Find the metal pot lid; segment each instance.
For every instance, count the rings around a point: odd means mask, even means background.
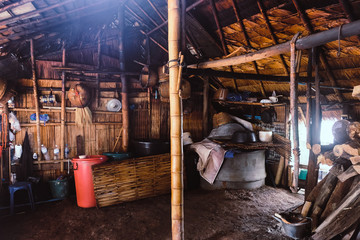
[[[120,111],[122,107],[122,103],[117,99],[112,99],[108,101],[106,107],[108,111],[114,112],[118,112]]]

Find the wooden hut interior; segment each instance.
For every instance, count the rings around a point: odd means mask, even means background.
[[[0,239],[294,239],[360,239],[360,0],[180,0],[0,0],[0,155]]]

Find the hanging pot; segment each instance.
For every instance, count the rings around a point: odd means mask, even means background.
[[[189,81],[183,79],[181,83],[181,98],[184,99],[189,99],[191,96],[191,86]],[[161,82],[159,88],[159,93],[162,101],[168,102],[169,100],[169,82]]]
[[[152,87],[156,85],[158,81],[158,75],[157,71],[146,65],[142,68],[139,80],[141,84],[142,87],[145,88]]]

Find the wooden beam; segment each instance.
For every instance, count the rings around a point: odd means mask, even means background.
[[[243,18],[242,18],[239,10],[235,3],[235,0],[231,0],[231,2],[237,21],[244,36],[246,43],[247,46],[251,48],[253,48],[250,41],[249,37],[244,24],[243,22]],[[263,97],[266,97],[266,92],[262,81],[260,81],[260,89]],[[253,66],[256,72],[256,74],[260,74],[256,61],[252,61]]]
[[[290,41],[280,44],[251,53],[243,55],[218,60],[208,61],[196,64],[189,65],[188,68],[211,68],[229,66],[237,65],[278,55],[281,54],[290,52]],[[338,36],[339,27],[336,27],[329,30],[313,34],[306,37],[301,38],[296,41],[296,49],[301,50],[317,47],[332,41],[337,40]],[[359,34],[360,34],[360,20],[343,25],[342,26],[342,37],[344,38]]]
[[[347,0],[339,0],[339,2],[343,9],[347,18],[350,22],[356,21],[357,19],[354,14],[352,8],[351,3]]]
[[[97,51],[96,66],[97,70],[100,70],[101,68],[101,38],[102,32],[100,31],[98,35],[97,44]],[[96,107],[99,107],[100,105],[100,76],[97,72],[96,77],[96,86],[97,84],[96,93]]]
[[[293,3],[298,12],[301,19],[301,20],[305,26],[306,29],[312,34],[315,32],[312,26],[311,22],[306,13],[302,8],[299,3],[298,0],[292,0]],[[322,52],[320,52],[320,60],[323,65],[327,75],[330,81],[333,86],[337,86],[335,78],[328,63],[326,58]],[[343,98],[340,92],[336,89],[334,89],[334,92],[339,101],[339,102],[343,102]],[[358,34],[353,34],[356,35]]]
[[[34,101],[36,113],[36,121],[37,147],[38,161],[41,161],[41,145],[40,126],[40,113],[39,100],[37,86],[36,68],[36,64],[34,50],[34,43],[33,39],[30,39],[30,49],[31,59],[32,73],[33,91],[34,97]],[[41,166],[39,163],[38,166],[41,170]]]
[[[277,38],[272,27],[268,17],[265,9],[263,5],[262,0],[257,0],[257,3],[260,11],[264,19],[269,32],[270,32],[271,38],[273,42],[275,45],[279,43]],[[283,67],[286,74],[287,75],[289,75],[289,71],[286,63],[284,58],[282,54],[280,54],[280,59]]]
[[[175,0],[171,1],[168,1],[168,18],[169,22],[168,29],[169,69],[169,83],[170,105],[170,131],[171,153],[171,209],[172,231],[172,240],[180,240],[184,239],[184,203],[183,180],[183,160],[182,137],[182,114],[181,99],[179,95],[179,86],[181,75],[181,70],[179,64],[173,60],[179,59],[180,37],[180,25],[181,17],[180,0]]]
[[[184,70],[183,74],[186,75],[192,75],[209,76],[227,78],[244,79],[261,81],[280,82],[290,82],[289,77],[285,76],[277,76],[269,75],[257,74],[241,73],[225,71],[218,71],[210,69],[198,69],[188,68]],[[298,77],[298,82],[303,83],[308,83],[306,82],[314,83],[315,79],[311,77],[310,78],[306,77]]]
[[[126,75],[121,73],[120,78],[121,76],[121,82],[122,86],[121,90],[122,110],[122,117],[123,125],[122,132],[123,130],[122,139],[122,151],[126,152],[128,151],[129,139],[129,121],[128,98],[128,89]],[[119,9],[118,15],[119,27],[119,59],[120,67],[119,67],[121,71],[125,71],[125,51],[124,47],[125,27],[125,17],[124,13],[125,13],[123,4],[121,5]]]

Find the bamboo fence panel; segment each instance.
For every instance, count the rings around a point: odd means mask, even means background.
[[[129,159],[115,162],[92,166],[93,174],[94,188],[96,200],[99,207],[103,207],[150,197],[166,194],[170,192],[170,184],[171,180],[170,171],[170,156],[167,152],[166,154],[156,155],[138,158]]]

